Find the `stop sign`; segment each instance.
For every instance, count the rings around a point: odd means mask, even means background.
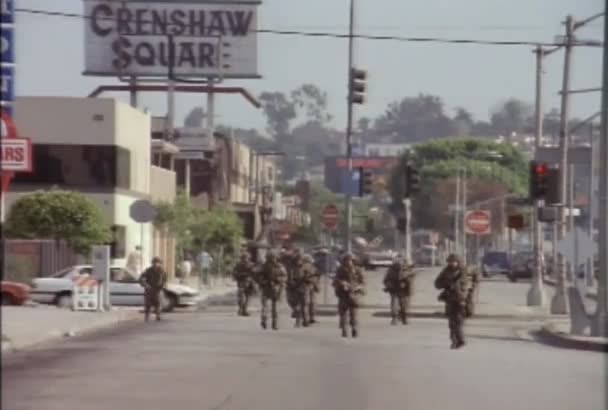
[[[490,234],[491,230],[491,215],[489,211],[476,210],[467,212],[465,216],[465,229],[466,233],[478,235],[485,235]]]
[[[339,212],[337,206],[333,204],[329,204],[323,209],[322,214],[322,218],[324,226],[328,229],[334,229],[337,227],[338,223]]]

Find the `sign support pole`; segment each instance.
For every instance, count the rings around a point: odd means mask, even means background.
[[[598,298],[596,318],[592,326],[592,335],[608,337],[608,217],[607,213],[608,205],[608,98],[608,19],[604,13],[604,39],[603,62],[603,84],[602,93],[601,124],[599,144],[600,153],[599,192],[599,241],[598,246],[599,264],[598,287],[597,294]],[[608,14],[608,0],[606,0],[604,11]]]

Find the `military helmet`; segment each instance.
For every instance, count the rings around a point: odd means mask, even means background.
[[[454,262],[460,262],[460,258],[455,254],[450,254],[447,258],[447,262],[449,263]]]
[[[152,260],[152,264],[161,263],[162,263],[162,261],[160,257],[154,257]]]

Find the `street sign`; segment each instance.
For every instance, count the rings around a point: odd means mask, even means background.
[[[469,234],[480,235],[487,235],[491,233],[491,215],[490,211],[474,210],[476,211],[470,211],[465,214],[465,232]]]
[[[337,207],[333,204],[329,204],[323,209],[322,214],[322,218],[324,226],[328,229],[334,229],[337,227],[338,223],[339,212]]]
[[[578,227],[575,230],[568,233],[562,240],[558,241],[556,249],[573,267],[577,268],[577,265],[582,262],[593,257],[596,252],[597,245],[589,235]]]
[[[147,200],[136,200],[130,207],[130,216],[135,222],[140,223],[148,223],[153,221],[156,217],[158,210]]]

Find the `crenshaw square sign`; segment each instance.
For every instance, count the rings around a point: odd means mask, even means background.
[[[85,19],[85,75],[100,76],[167,77],[169,69],[169,36],[173,36],[174,52],[174,74],[180,77],[214,77],[220,75],[227,78],[259,78],[257,51],[257,10],[262,1],[256,0],[83,0],[85,13],[89,18]]]

